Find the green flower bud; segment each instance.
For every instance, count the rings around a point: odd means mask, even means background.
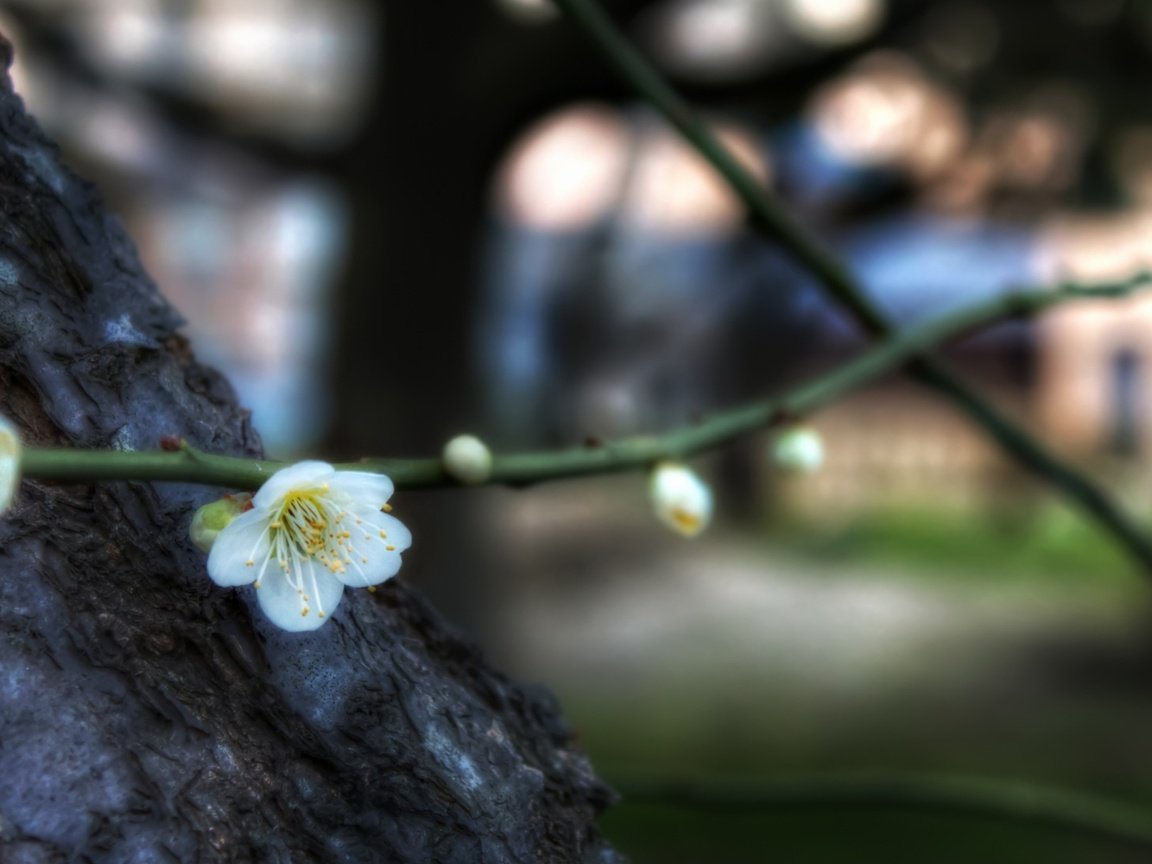
[[[228,496],[203,506],[198,509],[191,522],[189,532],[192,542],[204,553],[209,553],[219,533],[232,522],[236,516],[250,508],[252,496],[246,492]]]

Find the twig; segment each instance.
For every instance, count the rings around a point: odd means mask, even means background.
[[[820,280],[827,292],[849,311],[867,333],[880,338],[890,337],[897,329],[866,296],[848,271],[789,215],[787,210],[725,148],[614,25],[594,0],[554,0],[557,5],[585,30],[620,74],[712,165],[745,206],[751,225],[787,251]],[[907,368],[916,379],[948,397],[1015,459],[1062,491],[1122,544],[1144,569],[1152,573],[1152,543],[1099,486],[1058,458],[1031,435],[1010,420],[944,366],[928,357],[911,356]]]
[[[1152,850],[1152,820],[1145,810],[1097,796],[1069,790],[985,779],[910,775],[817,776],[751,781],[692,780],[688,781],[613,781],[626,803],[728,812],[832,808],[922,810],[997,819],[1077,832]]]
[[[1152,285],[1152,274],[1141,273],[1120,282],[1096,285],[1069,284],[1055,288],[1022,291],[960,309],[928,323],[896,334],[848,363],[780,397],[749,402],[696,423],[675,428],[664,433],[611,440],[594,447],[497,455],[489,484],[522,485],[561,478],[642,468],[662,459],[685,459],[778,421],[796,419],[906,362],[909,357],[999,320],[1038,313],[1057,304],[1078,299],[1120,298]],[[281,463],[208,454],[185,446],[173,451],[90,451],[71,449],[30,449],[23,455],[23,475],[34,479],[76,482],[135,480],[191,482],[245,489],[257,489]],[[440,459],[368,459],[338,467],[387,473],[400,489],[458,485],[444,471]]]

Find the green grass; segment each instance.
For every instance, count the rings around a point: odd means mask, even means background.
[[[981,684],[928,678],[906,690],[877,681],[874,700],[849,707],[823,704],[795,681],[772,682],[767,667],[762,680],[688,682],[690,666],[669,658],[681,675],[658,676],[619,701],[585,692],[564,698],[571,717],[584,732],[583,740],[603,776],[724,776],[735,778],[890,767],[894,770],[1010,778],[1071,788],[1110,790],[1124,798],[1152,798],[1152,782],[1140,766],[1152,764],[1152,747],[1143,747],[1143,728],[1152,728],[1152,691],[1048,688],[1030,680],[1028,667],[996,666],[1005,689],[986,692]],[[1038,860],[1050,864],[1131,864],[1148,860],[1148,853],[1116,841],[1046,826],[1020,825],[970,815],[834,808],[756,813],[701,812],[625,801],[605,814],[602,827],[634,864],[750,864],[769,861],[785,864],[1029,864]],[[1016,584],[1031,593],[1050,586],[1064,597],[1071,610],[1094,597],[1123,618],[1147,601],[1147,584],[1108,537],[1060,503],[1037,508],[967,516],[911,509],[876,512],[833,530],[795,530],[783,541],[790,551],[818,561],[894,574],[894,578],[944,580],[985,592]],[[1108,615],[1095,619],[1107,628]]]
[[[1134,566],[1109,536],[1062,503],[1052,502],[1028,509],[1007,509],[969,514],[959,514],[925,508],[885,509],[855,517],[851,522],[831,529],[801,524],[776,532],[776,538],[786,547],[821,560],[913,569],[926,575],[1002,581],[1038,579],[1062,584],[1090,582],[1095,585],[1134,586],[1142,581]]]
[[[766,659],[763,667],[713,668],[670,650],[654,673],[625,687],[588,681],[552,682],[602,777],[720,777],[734,779],[883,769],[1018,780],[1152,802],[1152,736],[1152,690],[1144,684],[1139,656],[1118,653],[1116,677],[1061,678],[1068,657],[1090,657],[1107,673],[1126,623],[1148,606],[1148,583],[1109,538],[1062,503],[1045,504],[966,515],[928,509],[894,508],[861,516],[834,529],[793,524],[771,531],[772,558],[782,550],[815,563],[811,578],[928,580],[972,588],[973,594],[1000,597],[1002,588],[1019,586],[1023,595],[1045,597],[1049,586],[1082,640],[1051,654],[1043,642],[996,658],[957,679],[950,678],[949,651],[967,649],[949,642],[923,654],[894,656],[892,678],[877,677],[858,700],[826,699],[817,689]],[[1133,864],[1149,860],[1148,853],[1119,842],[1047,826],[1014,824],[970,815],[834,808],[748,812],[702,812],[624,800],[601,819],[606,835],[635,864],[872,864],[1031,864]]]

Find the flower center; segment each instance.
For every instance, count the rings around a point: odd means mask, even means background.
[[[674,522],[683,532],[689,535],[697,533],[701,527],[701,518],[697,513],[681,505],[674,505],[671,510],[671,515]]]
[[[315,557],[326,545],[330,516],[329,507],[323,497],[323,489],[291,491],[284,499],[279,511],[270,526],[273,532],[272,545],[280,551],[290,551],[306,557]]]
[[[351,533],[339,524],[349,516],[347,512],[332,502],[327,486],[310,489],[294,490],[285,495],[270,524],[270,559],[274,559],[301,599],[301,614],[307,616],[310,612],[310,603],[317,602],[319,617],[325,617],[325,611],[320,602],[315,575],[309,576],[310,585],[305,583],[305,568],[299,566],[303,559],[314,559],[334,574],[346,572],[352,554]]]

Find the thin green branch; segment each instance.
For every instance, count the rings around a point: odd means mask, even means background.
[[[1146,810],[1082,792],[1011,782],[983,779],[895,774],[891,775],[821,776],[752,781],[710,780],[672,781],[619,780],[612,783],[627,803],[727,812],[833,808],[913,810],[982,817],[1082,833],[1152,850],[1152,817]]]
[[[752,226],[778,244],[820,280],[827,292],[849,311],[866,332],[880,338],[889,338],[897,329],[870,300],[841,262],[795,221],[784,206],[745,169],[694,114],[690,108],[619,31],[594,0],[554,0],[557,5],[587,32],[608,60],[639,95],[648,101],[714,168],[743,203]],[[1057,487],[1128,549],[1147,571],[1152,572],[1152,544],[1144,534],[1097,485],[1057,457],[1031,435],[992,406],[971,387],[939,363],[927,357],[912,356],[908,364],[909,372],[919,381],[946,396],[980,426],[1012,457]]]
[[[21,471],[24,478],[70,483],[125,481],[130,480],[180,482],[220,486],[238,489],[257,489],[277,470],[283,466],[279,462],[210,454],[186,447],[175,451],[104,451],[73,449],[26,449],[22,455]]]
[[[522,485],[561,478],[644,468],[662,459],[684,459],[719,446],[745,434],[777,423],[793,421],[906,362],[910,357],[1004,318],[1035,315],[1057,304],[1076,299],[1120,298],[1152,285],[1152,274],[1141,273],[1120,282],[1096,285],[1069,284],[1055,288],[1023,291],[966,307],[915,328],[911,328],[866,351],[862,356],[780,397],[751,402],[658,435],[635,436],[609,441],[595,447],[496,455],[489,484]],[[68,449],[31,449],[24,454],[22,469],[26,478],[76,482],[111,480],[141,480],[189,482],[256,490],[281,463],[212,455],[186,447],[173,452],[91,451]],[[370,459],[338,466],[388,474],[399,489],[458,485],[444,471],[440,459]]]
[[[1063,493],[1112,536],[1146,574],[1152,575],[1152,539],[1146,529],[1123,512],[1114,499],[1095,483],[1065,463],[959,381],[934,364],[921,364],[912,371],[922,380],[947,396],[971,417],[976,420],[1003,449]]]
[[[604,56],[632,88],[664,117],[721,176],[742,203],[752,224],[788,250],[828,287],[829,291],[873,334],[885,333],[889,324],[857,288],[849,273],[813,239],[748,169],[744,167],[700,120],[689,106],[625,37],[594,0],[553,0],[557,6],[588,33]]]

